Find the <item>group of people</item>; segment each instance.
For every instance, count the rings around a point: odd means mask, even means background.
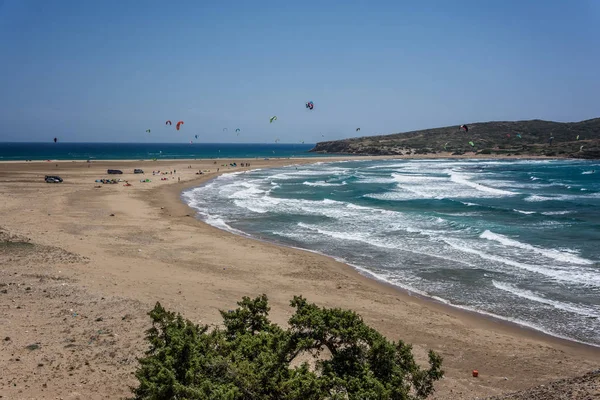
[[[170,171],[163,171],[161,172],[160,170],[154,171],[153,169],[152,174],[153,175],[169,175],[176,174],[176,170]]]

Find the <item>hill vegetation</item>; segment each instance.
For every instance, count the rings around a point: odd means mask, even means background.
[[[600,118],[578,122],[566,123],[539,120],[517,121],[499,121],[467,124],[469,129],[467,133],[458,126],[445,127],[379,136],[372,136],[317,143],[311,152],[374,155],[401,155],[450,153],[455,155],[470,154],[527,155],[540,156],[600,159]]]

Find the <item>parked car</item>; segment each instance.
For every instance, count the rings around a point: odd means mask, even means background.
[[[122,174],[124,173],[120,170],[108,169],[107,172],[109,174]]]
[[[63,179],[61,177],[57,176],[45,176],[45,182],[48,183],[59,183],[63,182]]]
[[[144,174],[144,171],[141,169],[134,169],[134,174]]]

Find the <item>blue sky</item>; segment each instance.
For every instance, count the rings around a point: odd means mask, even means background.
[[[201,142],[271,142],[278,136],[282,142],[315,141],[356,136],[355,127],[360,127],[363,136],[490,120],[546,119],[558,121],[572,121],[600,117],[600,0],[404,1],[216,1],[55,0],[0,0],[0,141],[48,141],[57,135],[61,141],[185,142],[199,134]],[[163,124],[166,119],[186,121],[180,132]],[[303,105],[313,99],[316,108],[310,112]],[[272,114],[279,117],[272,125],[267,121]],[[238,138],[233,132],[239,127],[243,131]]]

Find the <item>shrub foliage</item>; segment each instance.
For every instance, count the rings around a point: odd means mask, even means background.
[[[265,294],[254,299],[244,297],[236,310],[222,311],[223,327],[211,328],[194,324],[180,315],[166,310],[159,303],[149,312],[153,325],[145,334],[150,347],[135,373],[140,385],[132,389],[136,400],[163,399],[291,399],[303,400],[322,399],[424,399],[434,391],[433,383],[442,377],[441,356],[429,351],[429,368],[423,369],[414,361],[411,346],[402,342],[391,342],[365,323],[359,315],[349,310],[321,308],[301,297],[294,297],[290,305],[296,309],[286,330],[268,320],[269,305]],[[308,355],[314,357],[314,363],[299,362],[297,358],[306,359]]]

